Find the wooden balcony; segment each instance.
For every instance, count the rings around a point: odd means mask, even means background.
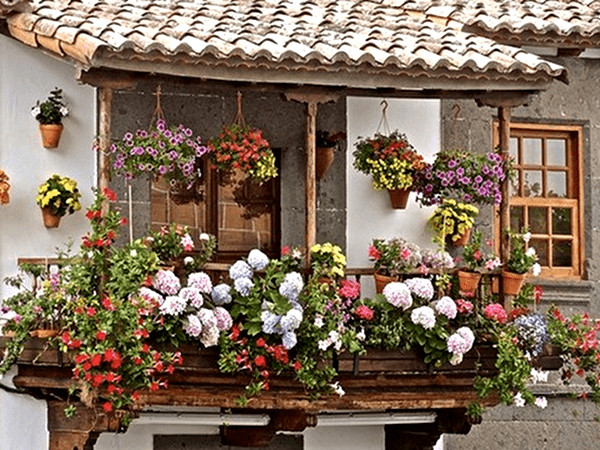
[[[339,371],[338,381],[345,391],[345,395],[326,395],[312,401],[302,385],[286,374],[272,378],[269,390],[249,399],[248,405],[242,409],[235,403],[249,380],[247,376],[222,374],[217,370],[218,349],[200,349],[190,346],[180,347],[185,363],[170,376],[168,389],[153,392],[144,391],[133,412],[136,417],[145,407],[161,405],[195,407],[215,407],[240,413],[267,414],[270,418],[269,425],[262,427],[229,426],[222,428],[223,440],[231,444],[254,445],[267,442],[278,431],[302,431],[305,427],[316,425],[318,415],[325,412],[346,411],[426,412],[435,414],[435,421],[427,425],[428,433],[418,435],[430,442],[443,432],[466,433],[471,428],[464,413],[467,405],[477,398],[472,386],[475,375],[494,375],[495,350],[489,346],[478,345],[467,354],[459,366],[446,365],[436,369],[422,362],[422,357],[415,351],[406,352],[371,350],[367,355],[359,357],[344,354],[322,364],[333,364]],[[50,434],[50,449],[90,449],[101,432],[119,430],[119,413],[108,415],[99,410],[91,410],[79,401],[75,402],[79,413],[73,418],[65,418],[63,411],[71,383],[71,365],[67,357],[57,350],[48,348],[46,340],[37,338],[28,340],[26,349],[19,358],[13,383],[19,389],[48,402],[48,426]],[[386,426],[386,433],[397,437],[411,432],[411,426],[405,425]],[[540,362],[547,369],[560,367],[560,356],[544,356]],[[494,398],[488,398],[483,404],[490,407],[498,401]],[[0,351],[9,338],[1,337]]]

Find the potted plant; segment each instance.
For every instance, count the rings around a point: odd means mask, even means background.
[[[466,292],[472,292],[476,290],[479,284],[481,277],[481,271],[484,269],[489,270],[493,270],[500,266],[500,260],[491,253],[485,255],[482,246],[482,233],[479,231],[475,231],[471,240],[464,248],[462,254],[463,260],[466,265],[466,269],[462,269],[458,271],[458,277],[460,290]]]
[[[42,137],[42,142],[44,147],[50,149],[58,146],[63,128],[62,119],[68,115],[69,111],[64,102],[63,103],[62,89],[56,88],[50,92],[49,97],[43,102],[37,101],[35,106],[32,107],[31,114],[38,121]]]
[[[9,193],[10,189],[9,178],[7,174],[6,174],[4,170],[0,169],[0,205],[7,204],[9,203],[10,199]]]
[[[61,217],[67,214],[72,214],[82,208],[79,200],[81,195],[77,187],[77,182],[69,177],[64,177],[57,174],[54,174],[38,187],[38,194],[35,199],[36,203],[41,207],[43,216],[44,225],[48,228],[55,228],[59,226]]]
[[[415,244],[410,243],[401,238],[393,238],[388,240],[374,239],[369,247],[368,252],[369,258],[374,261],[374,266],[375,270],[374,275],[376,292],[381,293],[386,285],[399,279],[399,275],[405,273],[410,273],[422,265],[423,260],[420,248]]]
[[[316,176],[318,180],[323,179],[333,162],[335,155],[335,151],[340,149],[341,142],[346,138],[346,134],[341,131],[335,133],[331,133],[327,131],[317,131],[316,140]]]
[[[510,255],[502,274],[503,292],[507,295],[517,295],[522,287],[526,273],[532,270],[533,276],[538,276],[541,269],[538,263],[535,248],[532,247],[526,248],[531,236],[531,235],[526,229],[524,233],[518,233],[508,229],[505,232],[510,241]]]
[[[423,171],[419,172],[416,184],[419,195],[418,200],[425,205],[439,204],[445,199],[452,198],[465,203],[484,204],[492,204],[499,205],[502,198],[502,183],[511,173],[511,160],[497,152],[490,152],[486,154],[475,153],[467,150],[457,149],[455,150],[445,150],[438,153],[433,164],[426,167]]]
[[[329,282],[340,278],[344,276],[346,264],[346,258],[339,246],[327,242],[323,244],[315,244],[310,249],[310,262],[313,273],[315,277]]]
[[[159,119],[149,130],[138,130],[134,133],[128,131],[121,140],[111,145],[112,165],[113,169],[127,179],[145,175],[154,178],[164,177],[174,195],[174,200],[184,202],[196,197],[200,188],[202,157],[208,152],[208,148],[203,145],[200,137],[193,137],[193,130],[181,124],[177,126],[168,127],[163,119]]]
[[[459,202],[453,199],[445,199],[436,209],[433,214],[427,221],[436,234],[434,241],[443,246],[447,243],[457,246],[463,246],[468,242],[475,220],[479,213],[479,209],[473,205]]]
[[[374,189],[379,190],[387,189],[390,193],[390,197],[393,208],[402,209],[406,207],[410,190],[414,183],[416,175],[421,171],[425,169],[427,165],[423,158],[412,146],[404,134],[395,131],[388,136],[376,133],[373,138],[360,139],[355,145],[357,149],[353,152],[354,158],[354,167],[359,171],[372,176]]]
[[[245,171],[255,181],[261,184],[270,179],[277,177],[277,172],[275,156],[261,130],[249,126],[233,123],[223,127],[218,136],[209,142],[210,158],[213,168],[220,170],[227,174],[238,169]]]

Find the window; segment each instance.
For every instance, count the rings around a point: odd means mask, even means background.
[[[582,273],[583,249],[583,215],[581,163],[582,131],[580,127],[572,126],[556,126],[513,123],[511,127],[510,154],[514,159],[516,175],[509,187],[510,199],[510,227],[516,231],[528,226],[533,237],[528,244],[536,249],[542,269],[541,277],[580,277]],[[496,132],[496,144],[498,140]]]
[[[155,230],[172,222],[189,227],[195,240],[201,232],[207,232],[216,236],[218,246],[215,260],[219,262],[232,262],[248,253],[252,248],[259,248],[270,256],[279,256],[280,240],[279,234],[280,226],[279,177],[259,185],[253,182],[243,173],[237,172],[225,179],[216,172],[206,168],[202,182],[202,195],[195,201],[182,202],[173,198],[166,184],[161,181],[152,183],[151,226]]]

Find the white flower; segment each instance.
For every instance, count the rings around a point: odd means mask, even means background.
[[[320,315],[316,315],[315,317],[314,324],[316,327],[320,329],[324,325],[323,321],[323,317]]]
[[[455,366],[460,364],[463,360],[463,354],[459,353],[455,353],[450,359],[449,361],[451,365]]]
[[[185,265],[190,265],[194,263],[194,261],[193,257],[189,256],[186,256],[183,261]]]
[[[332,342],[328,339],[324,339],[326,340],[322,340],[318,341],[318,348],[323,351],[326,351],[329,346],[331,343]]]
[[[31,109],[31,114],[34,118],[41,113],[41,111],[40,107],[35,107]]]
[[[536,255],[536,251],[534,247],[529,247],[526,252],[526,255],[529,257],[535,257]]]
[[[537,277],[538,276],[540,275],[541,271],[541,267],[539,263],[534,263],[532,267],[532,274]]]
[[[362,341],[364,341],[366,338],[365,330],[362,327],[360,331],[361,332],[358,332],[356,336],[357,340]]]
[[[538,370],[532,367],[531,372],[531,379],[534,384],[536,384],[539,382],[547,382],[548,380],[548,376],[549,372],[548,371]]]
[[[133,248],[130,252],[130,256],[133,257],[137,257],[137,251],[134,249]]]
[[[61,106],[59,110],[62,116],[67,116],[69,112],[68,108],[64,106]]]
[[[526,232],[528,233],[523,234],[523,241],[526,243],[528,243],[531,238],[531,234],[530,232]]]
[[[199,237],[201,239],[199,240],[208,241],[210,238],[209,234],[205,233],[201,233]]]
[[[513,404],[517,407],[524,407],[526,402],[525,401],[522,396],[520,392],[519,392],[514,396],[513,400]]]
[[[542,397],[544,396],[540,397],[537,397],[535,401],[535,405],[538,407],[542,409],[544,409],[547,407],[548,403],[546,397]]]
[[[434,327],[436,322],[435,313],[433,309],[427,306],[423,306],[413,310],[411,314],[411,321],[415,324],[423,326],[424,329],[430,329]]]
[[[345,393],[344,389],[339,385],[339,382],[335,382],[334,384],[330,384],[330,385],[334,392],[335,393],[341,397],[346,394]]]

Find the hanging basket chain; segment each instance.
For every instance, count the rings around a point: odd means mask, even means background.
[[[237,109],[236,114],[234,118],[233,123],[243,128],[247,127],[246,126],[246,123],[242,108],[242,97],[243,99],[242,93],[238,91],[237,94]]]
[[[382,105],[382,114],[381,118],[377,127],[377,133],[381,133],[379,132],[382,131],[387,135],[391,135],[387,116],[387,110],[389,105],[387,101],[386,100],[382,100],[380,104],[381,107]],[[383,125],[383,130],[381,130],[381,129]]]
[[[153,127],[156,121],[161,120],[165,121],[164,113],[162,107],[161,102],[162,92],[162,88],[160,84],[158,84],[155,92],[153,93],[156,98],[156,106],[151,116],[149,128]]]

